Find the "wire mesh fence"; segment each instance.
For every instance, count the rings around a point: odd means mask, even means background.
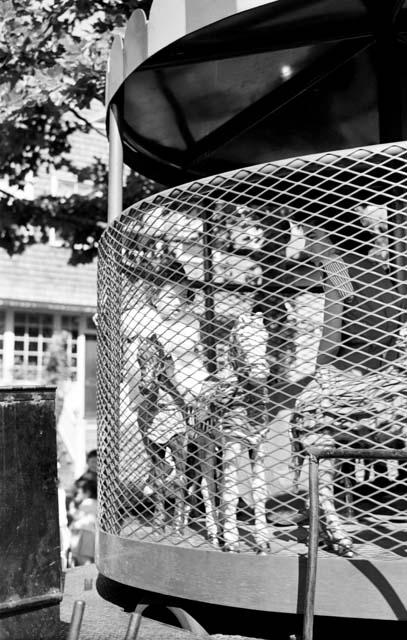
[[[304,553],[308,532],[307,447],[405,447],[407,403],[405,297],[406,170],[407,144],[392,144],[270,163],[201,180],[157,194],[130,207],[106,230],[99,247],[98,366],[98,432],[100,456],[100,524],[102,531],[131,539],[205,549],[247,553]],[[320,462],[321,553],[404,558],[407,548],[406,462],[396,460],[327,459]]]

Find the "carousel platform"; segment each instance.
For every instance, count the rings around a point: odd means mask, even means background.
[[[167,537],[165,543],[145,529],[146,537],[140,541],[140,529],[136,530],[138,539],[132,539],[128,523],[125,537],[100,533],[101,573],[108,578],[120,575],[120,582],[131,587],[142,588],[152,592],[231,608],[239,607],[254,611],[298,615],[303,613],[307,559],[307,526],[299,524],[281,527],[270,525],[270,552],[262,556],[250,549],[250,525],[244,525],[240,531],[247,536],[240,553],[225,553],[201,542],[200,534],[195,531],[188,541]],[[322,544],[319,551],[315,612],[317,616],[366,620],[407,621],[407,587],[403,568],[406,551],[406,522],[376,522],[375,527],[383,532],[386,528],[389,541],[388,549],[385,544],[386,537],[381,536],[380,547],[372,532],[372,524],[349,521],[346,526],[355,542],[353,558],[341,558]],[[398,554],[393,552],[395,539],[399,540]],[[156,572],[151,571],[152,566],[157,568]]]

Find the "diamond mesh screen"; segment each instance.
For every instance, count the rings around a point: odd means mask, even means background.
[[[303,464],[307,446],[405,447],[407,393],[404,310],[407,145],[400,144],[325,154],[256,166],[178,187],[136,203],[108,228],[101,241],[99,255],[98,359],[98,431],[100,459],[100,526],[103,531],[131,539],[212,550],[291,554],[304,553],[308,530],[307,464]],[[406,554],[406,463],[395,461],[330,460],[320,461],[321,553],[341,553],[395,558]]]

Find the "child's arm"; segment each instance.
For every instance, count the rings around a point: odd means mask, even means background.
[[[343,301],[352,296],[354,292],[348,269],[342,258],[332,253],[328,259],[321,260],[321,268],[323,272],[324,291],[325,297],[323,326],[323,330],[317,357],[317,366],[324,366],[333,363],[341,342],[341,337],[343,306]]]
[[[343,310],[343,295],[336,289],[329,286],[325,290],[325,301],[324,310],[323,329],[318,351],[317,360],[317,366],[323,366],[333,363],[339,348],[341,340],[342,314]]]

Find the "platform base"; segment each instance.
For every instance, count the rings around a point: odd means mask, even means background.
[[[178,546],[136,541],[100,532],[96,565],[100,573],[110,579],[141,591],[168,597],[210,605],[221,605],[236,610],[253,610],[259,614],[263,612],[295,614],[302,614],[304,610],[305,585],[307,562],[307,555],[270,554],[266,556],[244,553],[228,553],[186,548]],[[340,558],[336,554],[320,551],[318,563],[318,574],[315,604],[315,615],[322,616],[384,620],[407,620],[407,601],[406,558],[395,560]]]

